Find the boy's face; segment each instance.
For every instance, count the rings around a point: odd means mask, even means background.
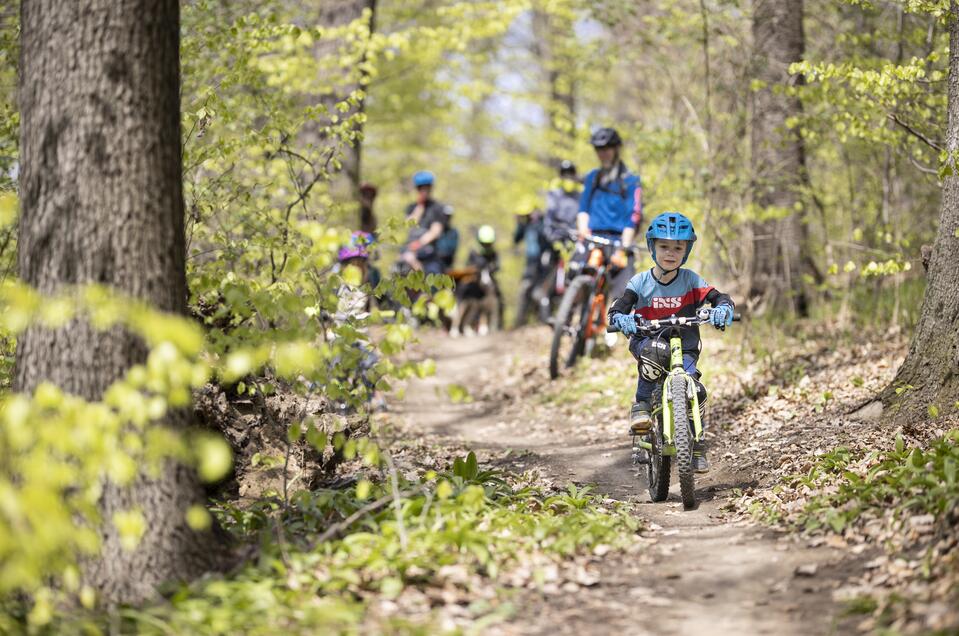
[[[678,268],[681,264],[686,253],[687,245],[687,241],[662,239],[655,239],[654,244],[657,264],[664,270],[672,270]]]

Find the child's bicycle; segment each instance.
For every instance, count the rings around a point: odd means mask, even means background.
[[[645,466],[650,497],[653,502],[665,501],[668,496],[672,458],[675,458],[684,508],[689,509],[696,506],[693,463],[693,442],[703,440],[703,424],[701,418],[696,382],[684,369],[681,333],[684,328],[710,323],[712,309],[702,308],[695,317],[672,317],[659,320],[648,320],[635,316],[640,334],[647,336],[665,336],[669,338],[670,366],[668,374],[662,375],[653,393],[653,425],[647,435],[633,437],[633,463]],[[607,332],[618,331],[614,326],[608,326]],[[732,320],[739,321],[740,317],[737,313]]]

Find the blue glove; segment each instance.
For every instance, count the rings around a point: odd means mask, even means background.
[[[733,307],[726,304],[715,307],[712,311],[710,317],[710,322],[715,328],[723,330],[728,326],[732,324],[733,318]]]
[[[632,314],[624,314],[620,313],[613,316],[612,323],[617,329],[625,335],[630,336],[636,334],[638,331],[638,326]]]

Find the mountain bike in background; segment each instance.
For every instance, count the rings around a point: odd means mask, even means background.
[[[563,369],[571,368],[581,356],[588,356],[592,354],[600,337],[605,335],[607,321],[608,289],[611,257],[616,250],[622,249],[621,241],[594,236],[583,239],[588,253],[587,260],[580,273],[568,283],[556,314],[553,319],[553,335],[549,360],[550,379],[558,378]],[[635,245],[628,250],[636,253]]]

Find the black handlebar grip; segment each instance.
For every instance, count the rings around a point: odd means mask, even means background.
[[[742,320],[742,314],[738,313],[734,313],[732,320],[735,322],[738,322]]]
[[[607,325],[606,330],[607,333],[616,333],[620,331],[616,326],[612,325]]]

